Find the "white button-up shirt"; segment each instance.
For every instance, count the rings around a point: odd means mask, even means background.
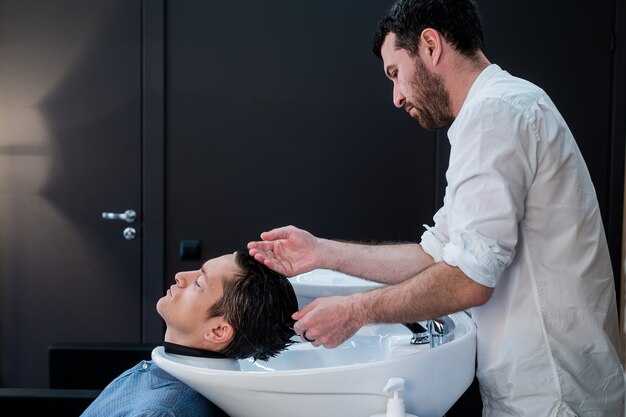
[[[597,198],[588,170],[570,130],[555,106],[545,92],[531,83],[512,76],[495,65],[490,65],[476,79],[456,119],[448,131],[451,148],[444,205],[434,216],[435,225],[422,234],[422,246],[434,259],[458,267],[470,278],[483,285],[495,288],[491,299],[484,305],[470,310],[477,325],[477,374],[483,399],[483,416],[624,416],[624,372],[620,362],[617,311],[614,278]]]

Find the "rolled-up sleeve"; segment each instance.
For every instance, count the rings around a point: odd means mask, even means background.
[[[437,212],[433,218],[435,224],[434,228],[427,225],[423,225],[427,230],[422,234],[420,243],[423,250],[433,258],[435,262],[439,262],[443,261],[444,247],[449,242],[448,235],[446,217],[445,211],[447,207],[445,205]]]

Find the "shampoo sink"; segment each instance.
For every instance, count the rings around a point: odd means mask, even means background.
[[[385,324],[365,326],[343,344],[334,349],[315,347],[308,343],[297,342],[277,356],[265,362],[246,360],[234,361],[228,366],[214,366],[202,358],[185,357],[165,353],[162,347],[155,348],[151,356],[158,366],[192,387],[220,407],[231,417],[365,417],[384,412],[389,398],[382,390],[391,378],[402,378],[405,382],[403,395],[407,413],[425,417],[442,417],[470,385],[474,377],[476,327],[467,313],[461,312],[447,316],[454,324],[454,331],[447,342],[435,347],[411,344],[412,333],[403,324]]]
[[[472,383],[475,371],[476,325],[466,313],[460,312],[440,318],[447,331],[437,328],[435,343],[423,344],[412,344],[413,332],[403,324],[382,324],[366,326],[337,348],[328,349],[301,342],[299,336],[293,339],[297,342],[269,361],[233,360],[223,362],[168,354],[160,346],[154,349],[151,356],[158,366],[192,387],[220,407],[231,417],[366,417],[385,412],[389,397],[383,390],[392,378],[404,379],[403,395],[406,413],[424,417],[442,417]],[[315,298],[334,295],[346,295],[378,288],[380,284],[331,270],[320,269],[290,278],[301,308]]]

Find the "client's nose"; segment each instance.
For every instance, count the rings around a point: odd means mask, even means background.
[[[198,272],[194,271],[187,271],[183,272],[178,272],[175,276],[176,285],[180,287],[184,287],[188,286],[190,282],[195,280],[198,276]]]
[[[182,287],[186,286],[186,281],[184,277],[184,273],[182,272],[180,272],[175,275],[175,282],[177,286]]]

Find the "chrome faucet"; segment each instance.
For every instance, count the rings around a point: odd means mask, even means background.
[[[443,316],[436,319],[429,320],[428,325],[428,331],[430,335],[430,344],[431,348],[438,346],[453,340],[454,336],[455,325],[453,320],[447,316]]]
[[[402,324],[412,331],[413,335],[410,344],[430,344],[431,348],[441,345],[448,342],[453,339],[455,326],[453,320],[447,316],[443,316],[438,318],[429,320],[426,321],[426,328],[419,322]]]
[[[423,325],[418,322],[413,323],[403,323],[403,325],[413,332],[413,336],[410,343],[413,344],[425,344],[430,342],[430,335],[428,330]]]

